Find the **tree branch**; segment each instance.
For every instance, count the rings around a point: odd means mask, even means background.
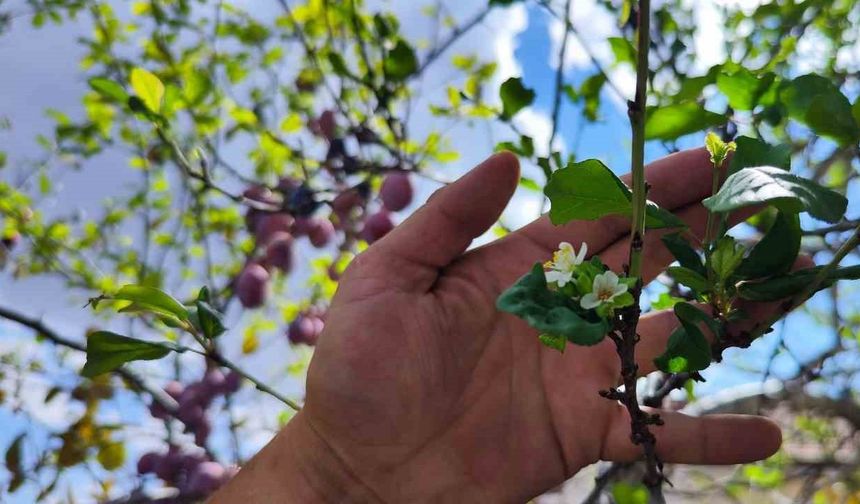
[[[86,352],[86,346],[80,342],[66,338],[47,326],[41,319],[30,317],[6,307],[0,306],[0,317],[4,318],[28,328],[34,331],[41,336],[57,345],[81,352]],[[130,384],[130,389],[150,395],[151,399],[173,416],[176,412],[178,407],[177,402],[160,388],[149,384],[146,379],[127,367],[121,367],[112,372]]]

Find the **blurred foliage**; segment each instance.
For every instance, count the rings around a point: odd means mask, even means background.
[[[123,298],[123,286],[132,285],[172,293],[178,305],[225,315],[228,332],[205,340],[208,355],[232,355],[240,365],[286,338],[296,347],[295,360],[285,365],[287,380],[300,381],[339,277],[353,256],[396,224],[396,214],[411,206],[415,180],[432,180],[458,157],[442,128],[415,128],[428,132],[416,137],[409,119],[428,73],[444,65],[453,69],[442,94],[426,107],[431,115],[458,123],[493,124],[506,134],[497,147],[514,151],[540,175],[520,181],[524,191],[540,190],[552,174],[577,159],[576,149],[560,152],[520,128],[515,116],[538,101],[524,79],[497,74],[497,64],[450,48],[494,10],[519,3],[557,23],[567,18],[563,2],[550,0],[492,1],[461,17],[450,16],[450,6],[429,4],[422,13],[441,28],[438,39],[424,45],[403,32],[396,16],[358,0],[267,1],[267,16],[222,0],[157,0],[132,2],[29,0],[13,7],[0,2],[0,32],[28,23],[43,31],[66,23],[87,28],[81,46],[82,113],[48,109],[54,128],[36,139],[43,150],[36,160],[0,151],[0,258],[6,283],[10,278],[55,277],[77,297],[106,296],[94,312],[100,326],[120,323],[130,336],[157,344],[188,345],[198,335],[220,332],[212,318],[205,323],[157,310],[126,310],[118,323],[115,312],[136,301]],[[0,355],[0,403],[12,413],[28,420],[42,403],[26,390],[30,379],[49,384],[43,403],[61,402],[70,413],[63,429],[46,428],[35,420],[5,448],[6,493],[57,501],[88,480],[83,496],[97,500],[151,497],[166,489],[187,499],[202,498],[227,479],[248,454],[242,446],[252,430],[237,413],[236,402],[257,400],[257,390],[210,360],[204,370],[172,356],[163,367],[126,366],[88,380],[79,375],[86,334],[62,334],[3,305],[0,316],[27,325],[40,343],[57,345],[56,357],[11,349]],[[854,199],[860,155],[860,2],[844,0],[781,0],[750,9],[721,8],[726,61],[703,70],[697,63],[697,3],[667,0],[654,8],[650,56],[648,139],[671,153],[711,129],[726,141],[742,135],[782,147],[759,155],[793,161],[791,170]],[[837,400],[833,410],[781,401],[797,417],[788,439],[816,446],[812,459],[789,448],[771,461],[737,469],[727,485],[702,482],[699,495],[759,502],[781,498],[796,502],[851,502],[860,490],[856,459],[842,456],[845,447],[855,447],[849,406],[855,404],[854,377],[860,315],[854,310],[814,306],[809,312],[838,336],[830,350],[810,362],[795,357],[780,335],[773,354],[795,361],[796,374],[781,377],[787,382],[811,383]],[[552,102],[574,110],[584,129],[600,123],[617,100],[626,101],[618,73],[629,71],[635,56],[636,1],[600,0],[594,3],[617,19],[615,36],[606,41],[611,59],[582,41],[591,66],[561,79]],[[70,208],[48,211],[42,203],[58,193],[57,173],[82,171],[105,159],[123,159],[130,184],[106,195],[92,194],[103,203],[97,215],[83,215]],[[856,217],[831,224],[808,222],[799,248],[825,262],[857,224]],[[692,297],[690,290],[665,277],[655,289],[653,308],[670,308]],[[619,483],[604,489],[619,502],[641,502],[641,490]],[[113,412],[130,401],[142,406],[133,426],[118,422]],[[751,234],[764,235],[776,217],[764,215],[751,221]],[[208,432],[217,432],[237,446],[216,449]],[[133,443],[142,428],[161,448]],[[834,285],[828,292],[833,301],[853,295]],[[553,110],[553,130],[569,128]],[[575,23],[564,36],[583,41]],[[692,381],[686,381],[688,397],[695,397]],[[771,376],[770,362],[757,372]]]

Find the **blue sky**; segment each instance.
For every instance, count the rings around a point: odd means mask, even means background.
[[[0,38],[0,61],[18,69],[14,77],[0,79],[0,116],[7,116],[14,122],[12,131],[0,132],[0,149],[9,151],[12,162],[39,157],[34,135],[49,131],[50,122],[43,117],[42,110],[49,107],[65,110],[80,110],[78,100],[85,83],[76,65],[81,50],[69,43],[82,28],[71,26],[33,32],[21,22],[12,32]],[[629,126],[625,111],[605,92],[600,122],[580,128],[580,119],[576,107],[563,98],[561,138],[566,146],[578,146],[578,158],[599,157],[620,174],[629,170]],[[505,25],[505,16],[525,16],[528,24],[513,39],[513,61],[500,66],[519,66],[526,84],[538,90],[538,99],[534,106],[535,112],[545,115],[550,113],[555,72],[551,57],[553,45],[549,19],[541,9],[531,8],[525,13],[520,10],[502,11],[487,23]],[[14,281],[8,273],[0,273],[0,303],[19,307],[33,315],[45,315],[48,322],[59,330],[71,334],[80,333],[90,317],[79,309],[81,294],[64,294],[60,283],[54,280],[36,279]],[[83,173],[58,173],[57,181],[63,186],[63,195],[46,202],[47,207],[62,213],[73,207],[95,212],[99,202],[117,188],[131,183],[125,161],[120,155],[112,154],[97,158]],[[698,387],[699,393],[709,393],[725,387],[760,380],[760,374],[740,370],[736,364],[755,369],[767,360],[782,328],[778,327],[775,333],[763,338],[747,350],[727,352],[728,364],[715,366],[706,372],[708,382]],[[832,341],[833,335],[817,326],[809,316],[799,313],[791,316],[784,328],[786,341],[799,357],[812,358]],[[119,422],[136,426],[135,450],[158,441],[151,424],[139,423],[143,412],[139,405],[121,393],[112,416]],[[491,152],[493,143],[484,138],[473,140],[476,131],[471,131],[465,140],[453,145],[463,149],[463,160],[446,173],[451,178]],[[5,447],[14,436],[27,426],[27,418],[0,410],[0,448]],[[533,210],[527,203],[535,197],[521,194],[507,214],[515,222],[524,222]],[[29,337],[9,324],[0,323],[0,349],[7,349],[8,342],[22,343]],[[69,412],[60,405],[52,405],[43,420],[46,427],[62,420]],[[565,76],[565,81],[577,84],[594,70],[573,65]],[[783,356],[775,360],[776,376],[785,376],[794,369],[790,358]],[[492,47],[479,47],[485,40],[472,37],[462,49],[477,49],[492,55]],[[647,159],[655,159],[666,152],[659,144],[648,144]],[[700,143],[702,135],[694,135],[679,143],[683,146],[693,146]],[[284,368],[284,362],[274,363],[255,360],[254,367],[267,364],[278,372]],[[270,434],[262,428],[251,444],[258,447]],[[270,417],[266,423],[273,427],[276,406],[268,404],[264,410]],[[215,450],[227,450],[227,438],[216,435]],[[10,502],[32,502],[32,494],[19,493]],[[420,31],[424,28],[419,20],[407,20],[404,26]],[[426,182],[418,191],[424,197],[436,187]],[[827,302],[819,298],[814,304],[816,310],[828,310]],[[54,362],[50,350],[33,350],[43,353],[49,364]],[[856,301],[856,294],[842,298],[846,306]],[[85,471],[75,471],[74,476],[87,479]],[[849,211],[856,216],[858,209],[856,200]],[[485,28],[478,36],[494,33],[492,28]],[[237,314],[232,321],[238,325],[243,321]],[[155,366],[144,367],[160,373]],[[499,132],[496,140],[506,139]],[[280,358],[289,354],[275,352]]]

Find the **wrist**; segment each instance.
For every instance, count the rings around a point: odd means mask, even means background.
[[[330,502],[378,502],[379,498],[358,480],[342,460],[306,419],[303,413],[299,412],[264,449],[245,465],[235,478],[211,500],[212,504],[239,502],[246,504],[277,502],[325,503]]]

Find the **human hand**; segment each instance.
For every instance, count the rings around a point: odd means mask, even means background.
[[[517,186],[519,175],[517,158],[507,153],[493,156],[458,181],[440,190],[416,213],[354,260],[341,280],[309,370],[305,406],[277,438],[216,497],[215,502],[358,501],[522,502],[563,482],[585,466],[600,460],[633,461],[641,457],[641,448],[630,441],[630,421],[625,407],[599,396],[598,391],[618,383],[620,369],[614,346],[608,339],[593,347],[569,346],[563,355],[540,344],[535,330],[516,317],[495,310],[496,297],[536,262],[546,260],[563,240],[579,248],[583,242],[613,270],[620,270],[628,255],[628,219],[610,218],[555,227],[544,217],[488,245],[464,252],[471,242],[495,222]],[[676,412],[660,411],[665,425],[652,427],[661,459],[668,463],[731,464],[763,459],[776,451],[782,441],[778,427],[766,418],[736,415],[718,415],[695,418]],[[712,165],[704,148],[675,154],[649,165],[646,175],[653,188],[648,197],[680,217],[699,235],[703,234],[708,214],[699,202],[710,193]],[[669,335],[678,322],[671,310],[642,315],[636,356],[641,376],[655,370],[652,359],[664,351]],[[656,230],[646,234],[643,281],[650,282],[673,260]],[[751,324],[770,315],[775,306],[747,306]]]

